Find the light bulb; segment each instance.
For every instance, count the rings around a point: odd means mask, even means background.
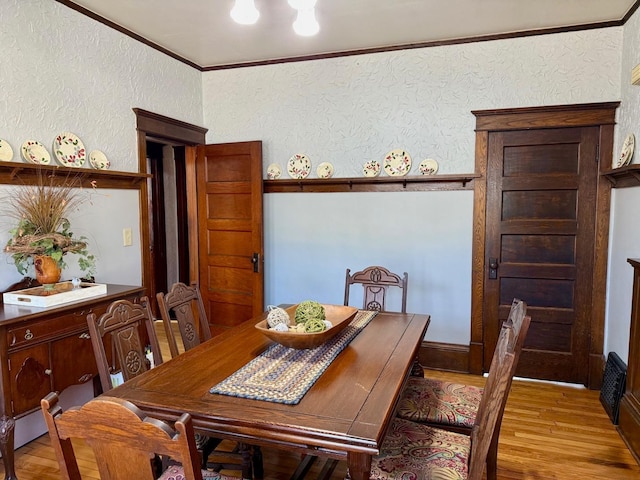
[[[315,17],[315,12],[313,8],[308,9],[299,9],[297,17],[293,24],[293,28],[296,34],[303,36],[312,36],[318,33],[319,29],[319,25]]]
[[[260,14],[256,7],[255,8],[254,0],[236,0],[234,5],[230,13],[231,18],[236,22],[240,24],[247,25],[254,24],[259,19]]]

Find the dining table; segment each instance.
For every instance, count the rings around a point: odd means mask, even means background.
[[[184,412],[191,414],[195,429],[210,436],[337,460],[346,460],[349,477],[355,480],[368,480],[373,456],[379,453],[386,432],[395,414],[396,405],[413,366],[430,321],[428,314],[376,312],[368,322],[321,371],[299,400],[287,403],[260,398],[213,393],[212,388],[275,348],[282,348],[264,335],[255,325],[268,317],[266,313],[244,322],[126,382],[104,394],[130,401],[151,417],[174,422]]]

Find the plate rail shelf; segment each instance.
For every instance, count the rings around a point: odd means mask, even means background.
[[[40,165],[12,162],[0,162],[0,184],[36,184],[40,175],[53,174],[62,181],[69,178],[77,179],[80,187],[87,188],[105,188],[128,189],[138,189],[141,182],[152,176],[150,174],[133,172],[122,172],[118,171],[68,167],[52,165]]]
[[[636,186],[640,186],[640,164],[632,164],[625,166],[616,168],[602,172],[601,175],[608,179],[611,183],[613,188],[622,188]]]
[[[407,191],[452,190],[473,189],[473,179],[481,177],[477,174],[441,174],[433,175],[398,177],[373,177],[313,179],[281,179],[264,181],[264,193],[275,193],[326,192],[384,192]]]

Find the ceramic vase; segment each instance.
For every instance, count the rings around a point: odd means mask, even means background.
[[[54,284],[60,281],[61,274],[61,270],[58,264],[51,256],[45,255],[36,255],[34,258],[34,267],[37,281],[43,285]]]

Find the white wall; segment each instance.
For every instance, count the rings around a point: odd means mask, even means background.
[[[320,161],[332,161],[337,177],[361,176],[361,164],[372,159],[381,160],[390,149],[404,148],[414,157],[413,176],[421,159],[432,157],[440,162],[440,173],[468,173],[474,171],[475,119],[472,110],[610,101],[618,100],[623,28],[612,28],[543,36],[211,72],[203,73],[203,108],[209,143],[262,139],[264,172],[271,162],[281,165],[286,178],[286,161],[295,153],[306,153],[313,163],[312,178]],[[432,322],[427,335],[428,340],[464,344],[469,342],[470,322],[472,192],[450,192],[354,194],[267,194],[265,199],[266,299],[268,303],[294,302],[308,298],[340,303],[344,286],[345,268],[358,269],[374,263],[409,273],[409,310],[432,314]]]
[[[10,143],[14,151],[14,161],[21,162],[20,146],[27,139],[40,140],[50,151],[53,140],[58,133],[69,131],[79,136],[88,151],[99,149],[107,155],[116,171],[137,171],[138,166],[134,106],[196,124],[202,124],[202,93],[200,72],[123,35],[52,0],[3,0],[0,10],[0,42],[2,54],[0,75],[0,137]],[[90,249],[97,257],[97,279],[102,282],[140,285],[141,279],[141,261],[139,235],[139,204],[137,191],[97,190],[79,212],[70,214],[75,233],[86,235],[90,240]],[[21,278],[7,256],[0,253],[0,291]],[[122,247],[122,230],[130,226],[134,233],[134,246]],[[8,237],[6,216],[0,218],[0,245],[4,245]],[[0,187],[0,195],[10,194],[12,187]],[[71,266],[63,275],[68,278],[75,273]],[[70,259],[69,265],[76,265],[75,259]]]
[[[628,258],[640,258],[640,223],[638,219],[638,206],[640,202],[640,186],[622,189],[613,189],[611,214],[612,218],[611,228],[608,285],[608,300],[605,339],[605,352],[614,351],[624,360],[628,360],[630,318],[632,291],[633,269],[627,262]],[[620,84],[621,84],[621,104],[618,111],[618,122],[614,152],[614,161],[618,158],[622,144],[627,134],[632,133],[636,136],[636,151],[631,163],[640,164],[640,156],[638,145],[640,141],[640,86],[631,85],[631,70],[640,63],[640,13],[636,12],[625,25]]]

